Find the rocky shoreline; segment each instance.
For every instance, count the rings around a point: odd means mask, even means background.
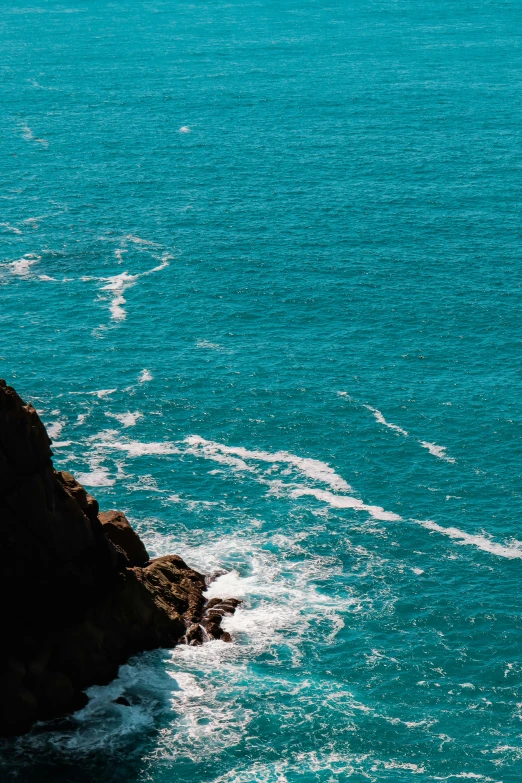
[[[108,684],[117,674],[119,666],[136,652],[183,643],[196,645],[212,639],[231,640],[221,626],[222,617],[235,611],[239,600],[204,599],[207,578],[189,567],[178,555],[169,555],[151,560],[142,541],[120,511],[99,512],[97,501],[67,472],[54,470],[50,439],[34,407],[25,403],[7,383],[0,379],[0,549],[2,560],[0,572],[2,644],[0,651],[0,735],[20,734],[30,729],[36,721],[52,719],[73,712],[88,703],[84,690],[94,684]]]

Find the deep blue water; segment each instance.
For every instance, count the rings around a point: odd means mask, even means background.
[[[124,509],[154,553],[179,552],[196,568],[228,571],[211,590],[244,598],[245,604],[227,624],[236,642],[150,653],[132,660],[112,686],[92,689],[90,705],[71,723],[2,744],[1,780],[184,783],[329,783],[333,781],[518,781],[522,779],[521,461],[521,343],[522,8],[517,2],[454,0],[327,0],[56,2],[8,0],[0,8],[1,140],[0,374],[37,407],[54,437],[56,465],[75,472],[103,507]],[[134,703],[130,709],[111,703],[122,692]]]

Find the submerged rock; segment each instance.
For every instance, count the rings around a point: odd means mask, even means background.
[[[131,705],[130,701],[125,697],[121,696],[114,699],[114,703],[122,706],[126,706],[130,707]]]
[[[56,718],[83,707],[88,700],[83,691],[91,685],[109,683],[129,656],[140,651],[180,643],[199,644],[208,639],[231,640],[221,627],[222,617],[233,612],[240,601],[204,598],[205,577],[192,569],[176,554],[150,560],[146,548],[121,512],[111,511],[100,514],[97,501],[67,472],[53,469],[51,442],[35,409],[22,401],[13,388],[0,379],[0,596],[0,620],[3,640],[0,652],[0,735],[26,732],[35,721]]]

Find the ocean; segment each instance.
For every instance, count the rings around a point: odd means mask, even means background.
[[[154,555],[177,553],[204,573],[220,573],[208,594],[243,598],[243,605],[224,625],[235,641],[149,652],[131,659],[111,685],[90,689],[91,702],[71,720],[34,728],[30,735],[0,742],[0,780],[22,783],[301,783],[426,781],[516,783],[522,779],[521,458],[521,346],[522,7],[511,0],[252,0],[141,0],[6,0],[0,9],[2,166],[0,173],[0,375],[37,408],[54,441],[55,466],[71,471],[98,499],[102,509],[123,509]],[[131,707],[112,703],[124,694]]]

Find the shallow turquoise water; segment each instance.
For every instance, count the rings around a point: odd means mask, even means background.
[[[110,687],[93,689],[91,704],[72,723],[1,745],[3,779],[25,781],[199,781],[211,783],[326,783],[330,781],[519,781],[522,776],[522,625],[520,615],[521,299],[520,229],[522,12],[515,2],[375,2],[101,2],[61,3],[36,1],[4,4],[0,12],[2,115],[0,318],[0,374],[36,405],[55,438],[55,462],[77,474],[106,508],[124,508],[154,553],[179,552],[196,568],[229,571],[211,589],[246,599],[228,626],[236,642],[137,656]],[[133,702],[131,709],[111,704],[123,692]]]

